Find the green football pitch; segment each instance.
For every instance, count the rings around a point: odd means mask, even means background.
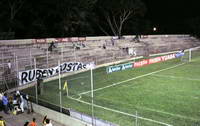
[[[200,125],[200,52],[196,52],[192,54],[192,61],[188,62],[182,61],[178,58],[159,63],[153,64],[138,68],[128,69],[123,71],[115,72],[108,74],[106,72],[106,67],[103,67],[93,70],[93,89],[94,96],[93,98],[94,116],[100,119],[108,121],[121,126],[162,126],[166,125],[181,126],[195,126]],[[67,80],[68,84],[68,96],[66,95],[66,91],[62,89],[62,107],[73,109],[77,111],[88,115],[92,115],[92,110],[91,103],[92,99],[91,94],[91,71],[85,71],[87,72],[76,73],[66,77],[61,78],[61,86],[63,89],[64,81]],[[60,105],[59,88],[59,80],[48,81],[43,83],[43,93],[38,96],[39,99],[58,106]],[[35,88],[28,88],[25,92],[32,96],[35,96]]]

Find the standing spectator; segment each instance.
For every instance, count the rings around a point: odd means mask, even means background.
[[[113,38],[111,39],[112,45],[113,47],[115,44],[115,40]]]
[[[10,59],[7,64],[9,69],[11,69],[11,64]]]
[[[22,95],[20,95],[21,102],[20,105],[21,111],[24,112],[24,99]]]
[[[11,64],[10,59],[7,64],[8,66],[8,74],[12,73],[11,72]]]
[[[28,126],[29,122],[27,120],[24,125],[24,126]]]
[[[44,118],[42,124],[43,122],[44,126],[53,126],[50,119],[47,118],[47,114]]]
[[[29,96],[26,94],[22,94],[24,103],[24,108],[28,109],[28,104]]]
[[[45,126],[46,123],[47,115],[44,116],[46,117],[44,117],[42,122]]]
[[[5,121],[4,121],[2,116],[0,116],[0,126],[6,126],[6,125]]]
[[[4,93],[0,92],[0,111],[4,110],[3,109],[3,101],[2,103],[3,94]]]
[[[18,102],[20,106],[21,112],[24,112],[24,99],[22,94],[18,91],[17,92],[18,99],[19,101]]]
[[[53,126],[50,119],[46,119],[46,124],[43,126]]]
[[[50,43],[49,49],[48,47],[48,51],[52,52],[54,47],[55,49],[56,47],[53,41]]]
[[[13,99],[13,97],[11,96],[9,96],[8,101],[9,102],[8,105],[9,110],[12,111],[14,110]]]
[[[28,126],[37,126],[36,120],[37,119],[33,118],[32,122],[30,122]]]
[[[17,114],[24,112],[23,111],[22,109],[24,108],[23,105],[23,101],[21,100],[23,100],[19,91],[17,91],[14,97],[13,103],[14,107],[14,113]]]
[[[106,45],[104,43],[103,45],[103,49],[106,49]]]
[[[10,114],[8,112],[8,100],[7,93],[4,93],[4,95],[2,99],[3,103],[4,111],[6,114]]]
[[[43,90],[41,85],[43,81],[42,77],[39,77],[37,80],[37,92],[39,96],[42,92],[42,90]]]

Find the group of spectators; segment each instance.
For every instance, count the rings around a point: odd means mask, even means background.
[[[47,116],[45,116],[42,122],[43,126],[53,126],[50,119],[47,118]],[[36,120],[36,118],[33,118],[31,122],[27,122],[29,121],[25,122],[24,126],[38,126]]]
[[[11,114],[11,113],[15,115],[19,114],[24,112],[25,109],[29,110],[26,112],[29,112],[30,110],[31,109],[29,104],[30,104],[28,99],[28,95],[26,95],[18,91],[14,92],[16,93],[10,94],[9,94],[5,92],[0,92],[0,111],[2,111],[3,110],[5,114]],[[43,124],[43,126],[52,126],[51,120],[45,116],[42,122]],[[34,119],[30,122],[25,122],[24,126],[38,126],[36,122],[36,118],[32,118]],[[0,126],[6,126],[6,123],[4,119],[3,121],[3,116],[0,116]]]
[[[36,123],[36,118],[33,118],[31,122],[27,121],[24,123],[24,126],[38,126],[37,121]],[[45,116],[42,122],[43,126],[53,126],[50,119],[47,118],[47,116]],[[3,118],[3,116],[0,116],[0,126],[6,126],[6,122]]]
[[[0,110],[3,110],[6,114],[10,114],[10,112],[16,115],[16,114],[23,113],[26,108],[28,110],[29,109],[28,102],[28,95],[23,94],[18,91],[15,92],[17,93],[11,94],[7,95],[9,94],[5,92],[1,92],[0,95]]]

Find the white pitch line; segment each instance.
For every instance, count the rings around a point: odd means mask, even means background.
[[[182,63],[168,68],[167,68],[156,71],[146,74],[132,78],[119,82],[115,83],[111,85],[106,86],[101,88],[96,88],[98,89],[93,90],[93,92],[105,89],[106,88],[112,87],[120,84],[134,80],[140,78],[148,76],[156,73],[171,69],[179,66],[184,64],[186,63]],[[83,92],[78,95],[81,95],[86,94],[91,92],[91,90],[89,91]]]
[[[136,106],[136,107],[141,109],[150,111],[164,114],[172,116],[181,118],[186,119],[188,119],[194,121],[199,121],[199,119],[194,118],[181,115],[177,114],[175,114],[167,112],[154,109],[145,107]]]
[[[124,112],[117,110],[105,107],[99,105],[93,104],[93,106],[104,109],[110,111],[118,113],[129,116],[134,117],[140,119],[141,119],[152,122],[163,125],[167,126],[171,126],[173,125],[162,122],[147,118],[146,118],[139,116],[138,116]],[[91,105],[91,103],[87,102],[77,99],[71,97],[67,97],[73,100],[75,100],[82,103],[89,105]]]
[[[134,106],[137,108],[144,110],[146,110],[158,113],[162,113],[163,114],[172,116],[181,118],[186,119],[188,119],[194,121],[199,121],[199,119],[194,118],[181,115],[177,114],[175,114],[168,112],[154,109],[145,107],[143,106],[144,107],[138,106]],[[132,106],[132,104],[126,103],[122,102],[124,103],[120,103],[121,104],[125,105]],[[118,101],[114,100],[115,103],[119,103]],[[107,100],[109,99],[103,98],[103,100]]]
[[[158,75],[155,74],[151,76],[163,77],[168,78],[176,79],[189,80],[196,81],[200,81],[200,79],[193,78],[181,77],[174,76],[168,75]]]

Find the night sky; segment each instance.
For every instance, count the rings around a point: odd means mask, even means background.
[[[156,27],[158,27],[158,30],[162,31],[165,33],[176,33],[187,32],[187,29],[184,23],[185,23],[185,20],[199,16],[200,16],[200,8],[197,0],[164,0],[166,1],[160,0],[144,0],[145,4],[146,2],[147,9],[146,18],[151,20],[152,24]]]
[[[106,34],[98,27],[100,26],[104,28],[108,34],[106,35],[113,35],[112,31],[107,22],[105,18],[106,14],[110,15],[111,9],[103,10],[104,6],[104,1],[107,8],[116,9],[118,10],[123,9],[122,4],[126,5],[126,0],[119,4],[119,1],[115,0],[98,0],[93,6],[89,6],[88,2],[82,2],[85,0],[60,0],[59,2],[56,0],[24,0],[25,2],[23,5],[17,12],[13,19],[11,17],[10,8],[8,0],[0,0],[0,32],[5,33],[9,32],[14,33],[14,38],[42,38],[51,37],[92,36],[100,36]],[[146,8],[143,6],[138,6],[141,13],[137,13],[133,15],[127,20],[123,26],[122,31],[122,35],[133,34],[189,34],[194,35],[200,37],[200,6],[197,0],[142,0],[145,4]],[[16,2],[20,5],[19,0],[10,0],[14,3]],[[157,29],[156,31],[152,31],[155,26]],[[117,18],[116,14],[115,20],[118,20],[119,14]],[[8,39],[5,35],[4,39]]]

